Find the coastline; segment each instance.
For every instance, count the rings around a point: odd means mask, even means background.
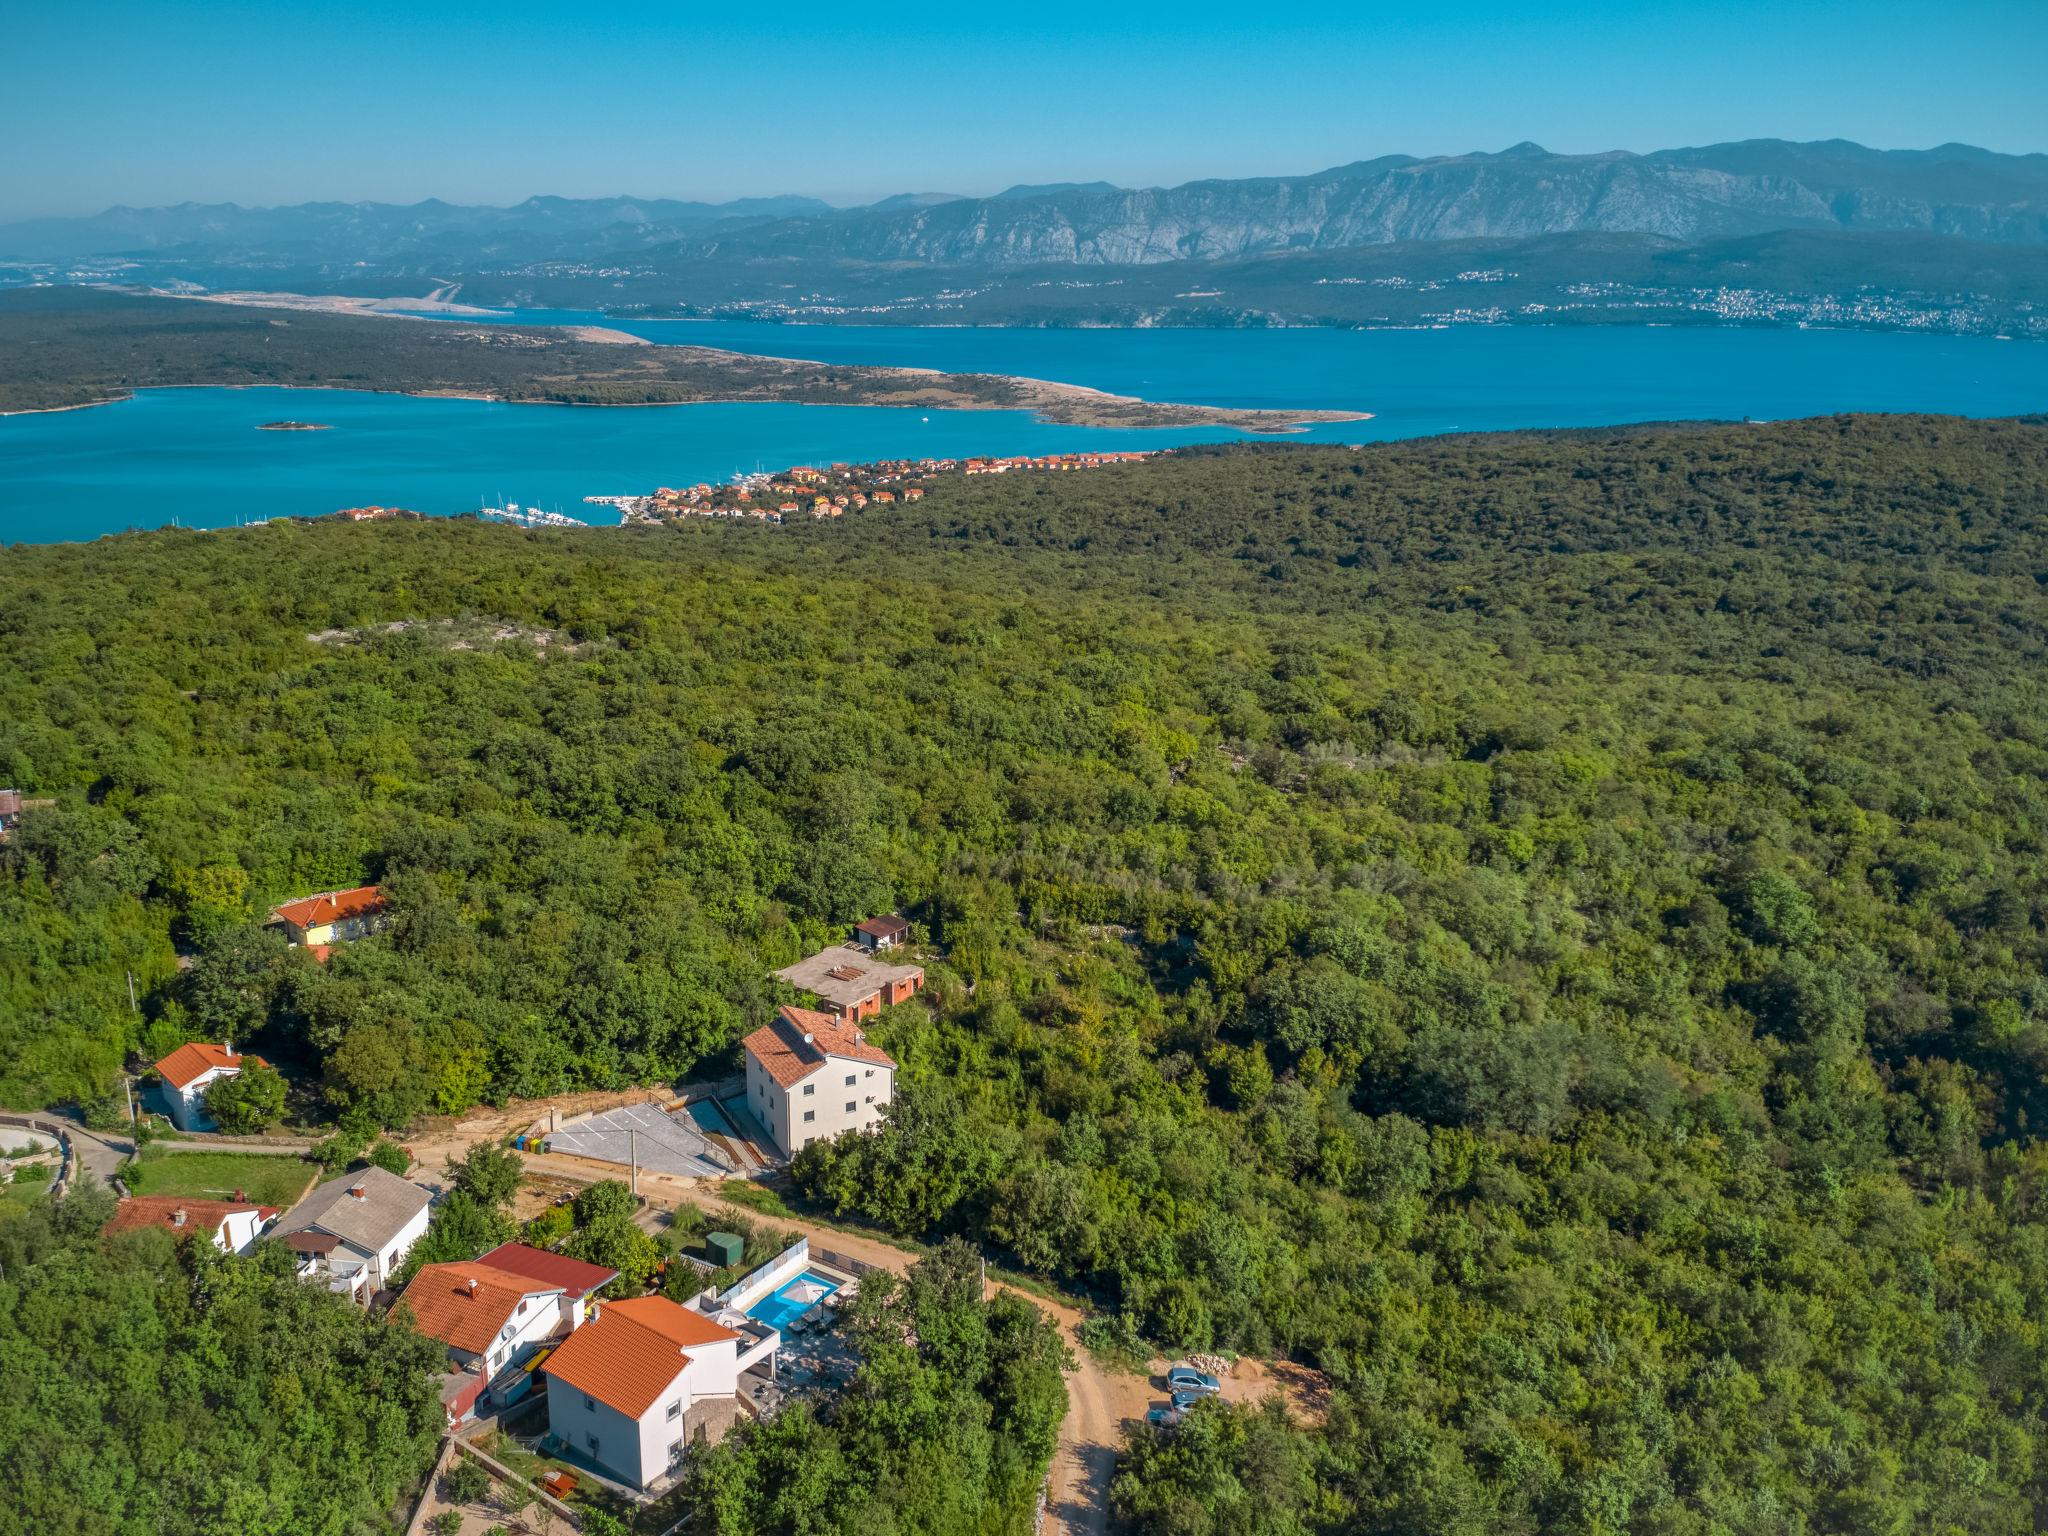
[[[835,364],[809,359],[682,344],[664,344],[602,325],[580,325],[507,327],[590,344],[688,352],[717,365],[854,372],[883,390],[877,398],[836,402],[789,400],[772,391],[742,396],[707,395],[696,399],[602,402],[605,409],[616,405],[837,403],[924,410],[1026,409],[1047,424],[1136,429],[1217,426],[1264,436],[1295,434],[1317,424],[1370,420],[1372,412],[1306,408],[1296,411],[1152,401],[1079,385],[1021,375],[950,373],[940,369],[880,364]],[[440,297],[446,287],[420,299],[309,295],[278,291],[176,292],[148,289],[147,295],[250,308],[413,320],[459,330],[461,316],[503,316],[506,312],[455,303]],[[512,404],[600,404],[424,388],[373,391],[443,398],[464,398]],[[992,399],[970,390],[982,381],[1013,399]]]
[[[911,410],[985,411],[1024,411],[1046,424],[1139,430],[1214,425],[1261,436],[1292,435],[1320,423],[1370,420],[1374,413],[1318,410],[1295,412],[1158,403],[1050,381],[1008,375],[947,375],[934,370],[889,370],[925,374],[935,378],[987,378],[1026,388],[1027,399],[1011,402],[966,397],[942,402],[886,399],[825,402],[765,397],[706,396],[698,399],[612,402],[570,401],[429,388],[393,389],[341,384],[171,384],[138,386],[103,399],[58,406],[0,409],[0,417],[79,411],[122,403],[147,392],[189,389],[327,391],[469,401],[483,403],[605,410],[723,405],[780,405]],[[1117,408],[1155,419],[1134,420],[1117,413]],[[734,358],[753,354],[722,353]]]

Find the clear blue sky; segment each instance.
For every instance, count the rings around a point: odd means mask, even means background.
[[[2010,151],[2048,150],[2048,2],[1650,3],[1380,4],[981,5],[508,3],[114,3],[91,6],[0,0],[7,65],[0,90],[0,218],[187,200],[275,203],[317,199],[516,201],[532,194],[722,197],[794,190],[846,203],[904,190],[990,192],[1016,181],[1103,179],[1134,185],[1305,171],[1388,152],[1449,153],[1535,140],[1554,150],[1648,149],[1742,137],[1847,138],[1891,148],[1958,140]]]

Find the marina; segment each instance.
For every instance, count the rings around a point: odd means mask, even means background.
[[[557,511],[550,511],[534,506],[521,506],[514,502],[507,501],[497,505],[484,505],[478,509],[476,515],[484,520],[502,522],[529,528],[550,527],[589,527],[588,523],[565,515]]]

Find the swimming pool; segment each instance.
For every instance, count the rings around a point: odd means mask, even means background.
[[[839,1289],[839,1283],[807,1269],[785,1283],[770,1295],[748,1309],[748,1316],[778,1332],[786,1331],[790,1323]]]

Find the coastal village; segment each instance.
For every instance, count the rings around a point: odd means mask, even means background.
[[[589,497],[586,502],[617,507],[625,523],[672,523],[694,518],[755,521],[778,524],[806,517],[822,520],[921,500],[932,481],[948,476],[974,477],[1015,473],[1066,472],[1137,462],[1153,456],[1153,449],[1026,456],[886,460],[860,464],[834,463],[824,467],[798,466],[779,471],[740,474],[720,485],[704,482],[681,488],[663,487],[643,496]]]

